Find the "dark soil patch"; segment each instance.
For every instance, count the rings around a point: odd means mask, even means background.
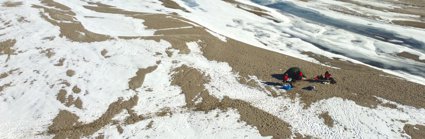
[[[168,8],[177,9],[181,10],[185,12],[190,12],[184,8],[180,6],[175,2],[171,0],[160,0],[162,3],[162,5]]]
[[[135,90],[140,87],[141,87],[144,81],[146,74],[153,72],[157,67],[158,66],[150,66],[152,67],[143,68],[139,69],[136,73],[136,76],[132,77],[128,83],[129,85],[129,89]]]
[[[425,63],[425,60],[423,60],[419,59],[419,56],[406,52],[402,52],[395,55],[397,55],[398,56],[414,60],[416,61]]]
[[[112,118],[117,114],[119,114],[122,110],[129,109],[133,107],[137,104],[138,98],[136,95],[128,100],[124,100],[120,99],[117,101],[110,104],[109,107],[105,113],[95,121],[86,124],[79,122],[79,117],[74,114],[70,112],[65,110],[61,110],[57,116],[53,119],[53,123],[48,128],[48,134],[55,134],[54,138],[80,138],[86,136],[92,135],[106,125],[112,122]]]
[[[329,116],[329,112],[324,112],[320,114],[319,117],[324,120],[324,122],[328,127],[332,128],[334,125],[334,121],[330,115]]]
[[[424,139],[425,135],[425,126],[423,125],[412,125],[408,124],[403,127],[405,128],[403,128],[406,133],[413,139]]]
[[[15,55],[16,53],[15,54],[15,49],[13,49],[14,44],[15,46],[16,40],[14,39],[10,39],[8,40],[7,40],[0,42],[0,55],[7,55],[7,57],[5,61],[6,63],[9,60],[11,55]]]

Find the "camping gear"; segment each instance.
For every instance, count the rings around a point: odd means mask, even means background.
[[[332,76],[327,70],[325,73],[325,79],[330,80],[328,79],[332,78]]]
[[[288,69],[284,74],[288,74],[288,76],[294,80],[298,79],[302,79],[300,78],[305,77],[305,74],[302,74],[302,77],[298,77],[300,76],[300,72],[305,73],[303,72],[302,72],[300,68],[296,67],[292,67]]]
[[[321,82],[322,84],[326,84],[326,85],[331,83],[327,80]]]
[[[332,84],[336,84],[336,80],[335,79],[331,77],[330,80],[331,85]]]
[[[311,81],[323,83],[321,84],[336,84],[336,81],[328,71],[326,71],[325,76],[325,77],[322,75],[318,75],[314,77]]]
[[[312,91],[316,90],[316,87],[314,86],[308,86],[303,88],[301,88],[308,91]]]
[[[285,84],[280,88],[286,90],[288,90],[286,91],[292,90],[292,86],[289,84]]]

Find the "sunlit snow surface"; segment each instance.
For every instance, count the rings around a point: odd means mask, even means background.
[[[233,110],[226,111],[214,110],[208,113],[184,110],[184,98],[179,87],[171,86],[169,73],[175,68],[183,64],[196,68],[211,76],[211,82],[205,85],[211,95],[221,98],[225,96],[246,101],[257,107],[278,117],[291,125],[294,132],[321,138],[399,138],[407,136],[403,131],[404,121],[410,124],[425,124],[425,110],[397,104],[398,108],[394,109],[379,106],[373,109],[357,105],[352,101],[335,98],[318,101],[305,110],[298,99],[294,101],[284,97],[272,98],[259,90],[239,83],[236,79],[237,75],[226,62],[210,61],[203,57],[196,42],[187,42],[191,54],[179,54],[175,51],[172,57],[166,57],[166,49],[171,47],[170,43],[163,40],[159,41],[135,39],[131,40],[118,39],[88,43],[74,42],[59,36],[59,28],[43,20],[38,14],[39,10],[31,7],[32,4],[40,4],[36,1],[28,0],[20,8],[0,8],[0,19],[11,19],[13,26],[0,31],[0,40],[16,39],[15,48],[22,53],[12,56],[7,62],[1,64],[1,73],[16,69],[23,73],[1,79],[0,84],[12,82],[12,86],[5,88],[0,96],[0,138],[49,138],[53,137],[44,134],[59,110],[64,109],[75,113],[82,122],[89,122],[96,119],[105,112],[109,105],[120,97],[127,99],[135,95],[139,95],[139,103],[134,108],[138,114],[158,111],[157,103],[177,111],[185,111],[169,117],[152,118],[154,124],[151,129],[144,129],[150,120],[143,121],[123,127],[123,134],[119,134],[114,126],[106,126],[98,131],[108,138],[166,138],[178,136],[182,138],[262,138],[257,129],[242,122],[238,122],[239,114]],[[382,41],[330,26],[309,22],[301,18],[281,13],[276,10],[261,5],[257,6],[270,10],[270,14],[282,22],[277,23],[237,8],[230,4],[222,1],[202,0],[186,0],[175,1],[191,13],[163,7],[157,0],[108,0],[102,1],[92,0],[131,11],[154,13],[176,13],[213,31],[215,36],[225,41],[225,36],[262,48],[318,63],[319,62],[301,53],[307,51],[330,57],[343,59],[362,64],[370,64],[358,58],[360,58],[393,66],[413,69],[408,71],[388,67],[373,67],[418,83],[425,84],[424,74],[425,64],[391,55],[393,53],[404,51],[419,55],[421,59],[425,59],[425,54],[415,49]],[[55,0],[69,7],[76,13],[76,17],[88,31],[113,36],[152,36],[155,30],[147,29],[143,25],[143,20],[137,20],[121,15],[94,12],[83,8],[86,3],[81,1]],[[82,99],[84,108],[66,107],[56,99],[57,90],[61,89],[61,80],[67,80],[72,86],[78,84],[84,92],[73,95]],[[128,81],[138,69],[156,65],[157,60],[162,62],[154,72],[147,74],[143,86],[137,90],[143,92],[143,94],[128,89]],[[390,26],[399,34],[423,41],[424,30]],[[333,128],[327,127],[317,115],[327,110],[330,116],[336,121]],[[51,59],[39,52],[51,48],[55,52]],[[67,77],[65,72],[68,68],[78,73],[72,77]],[[62,58],[66,58],[64,66],[58,67],[54,66]],[[103,49],[108,51],[107,55],[112,57],[106,59],[100,54]],[[371,23],[374,27],[387,28],[389,25]],[[25,17],[29,22],[16,22],[17,17]],[[124,118],[126,114],[120,114],[114,118]],[[101,18],[88,18],[84,16],[96,16]],[[146,92],[147,87],[155,92]],[[43,38],[55,36],[53,40]],[[262,4],[270,4],[275,1],[270,1]],[[1,61],[7,57],[2,54]],[[248,4],[255,4],[248,1],[243,1]]]

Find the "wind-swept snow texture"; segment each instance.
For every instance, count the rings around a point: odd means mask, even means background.
[[[188,0],[41,0],[8,0],[0,2],[0,138],[172,138],[288,138],[303,137],[326,138],[409,138],[420,137],[424,131],[425,116],[425,63],[424,42],[425,30],[387,24],[344,15],[344,20],[323,10],[314,11],[314,3],[280,1]],[[335,71],[338,84],[328,85],[303,82],[296,85],[316,85],[320,89],[316,92],[310,92],[299,89],[289,92],[277,89],[278,80],[273,78],[271,74],[279,74],[292,65],[303,65],[307,73],[318,74],[326,70]],[[381,37],[341,26],[320,21],[282,9],[278,4],[284,4],[326,19],[354,25],[359,28],[375,29],[377,35],[384,33]]]

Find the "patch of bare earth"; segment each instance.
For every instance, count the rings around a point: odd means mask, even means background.
[[[6,72],[0,74],[0,79],[2,79],[8,77],[8,76],[13,74],[14,73],[20,69],[12,69],[14,70],[10,70]]]
[[[74,76],[75,75],[75,71],[71,69],[70,69],[66,71],[66,75],[70,77]]]
[[[147,125],[145,129],[149,129],[152,128],[154,121],[150,121]]]
[[[295,133],[295,137],[292,139],[311,139],[314,137],[307,135],[303,135],[299,133]]]
[[[84,108],[83,107],[83,103],[81,99],[80,98],[79,96],[74,102],[74,104],[73,102],[74,106],[80,109]]]
[[[7,57],[5,61],[6,63],[9,60],[11,55],[15,55],[16,53],[15,54],[15,49],[13,49],[14,44],[15,46],[16,40],[14,39],[7,39],[9,40],[1,41],[0,44],[0,55],[7,55]]]
[[[271,136],[274,138],[289,138],[292,134],[292,132],[290,128],[291,126],[287,123],[275,116],[262,110],[251,105],[247,102],[240,100],[235,99],[231,99],[227,97],[225,97],[221,102],[222,107],[227,108],[232,108],[238,110],[241,120],[245,121],[248,125],[255,126],[259,131],[262,136]]]
[[[110,37],[106,35],[99,34],[91,32],[84,28],[84,26],[73,16],[77,15],[75,13],[71,11],[71,8],[56,2],[52,0],[42,0],[42,4],[44,4],[43,6],[41,5],[33,5],[32,7],[39,9],[40,9],[40,14],[43,19],[52,24],[59,27],[60,29],[60,35],[61,37],[65,37],[73,41],[82,42],[91,42],[104,41],[110,39]]]
[[[416,21],[400,20],[392,20],[391,22],[395,24],[405,26],[409,26],[419,28],[425,28],[425,23],[423,22]]]
[[[108,51],[105,49],[104,48],[101,52],[101,54],[104,58],[108,58],[111,57],[107,55]]]
[[[249,5],[233,0],[222,0],[229,3],[230,3],[234,5],[238,8],[243,10],[254,14],[258,16],[263,17],[267,19],[271,20],[277,23],[278,23],[282,22],[274,18],[268,13],[268,11],[262,9],[254,6]]]
[[[146,29],[154,29],[159,30],[154,33],[155,36],[141,37],[137,36],[131,37],[126,37],[122,36],[118,38],[125,39],[135,39],[139,38],[142,39],[159,41],[161,39],[165,40],[171,43],[173,47],[178,50],[180,54],[187,54],[191,51],[186,47],[186,42],[191,41],[195,41],[197,39],[188,34],[193,34],[196,35],[197,30],[203,30],[203,28],[195,27],[192,22],[189,21],[176,15],[155,14],[138,12],[122,10],[112,6],[99,3],[90,3],[91,5],[83,6],[86,8],[98,12],[105,13],[118,14],[123,15],[137,19],[143,19]],[[169,56],[173,55],[167,51]],[[188,35],[180,35],[182,34],[186,34]]]
[[[59,93],[57,95],[57,100],[64,104],[66,103],[66,99],[67,91],[63,89],[59,90]]]
[[[413,139],[423,139],[425,136],[425,126],[423,125],[414,125],[406,124],[403,129],[404,129],[405,132]]]
[[[55,55],[55,53],[52,48],[48,48],[50,49],[41,50],[40,54],[41,52],[41,54],[45,54],[46,57],[50,58]]]
[[[162,3],[162,5],[168,8],[177,9],[181,10],[185,12],[189,12],[189,11],[182,7],[178,4],[172,0],[160,0]]]
[[[135,90],[140,87],[141,87],[144,81],[145,77],[145,75],[154,71],[157,67],[158,66],[150,66],[152,67],[143,68],[139,69],[136,73],[136,76],[132,77],[128,83],[129,85],[129,89]]]
[[[81,92],[81,89],[77,86],[75,85],[72,89],[73,92],[77,94]]]
[[[66,58],[60,58],[58,61],[59,62],[53,65],[55,66],[63,66],[65,59]]]
[[[2,20],[0,17],[0,31],[4,31],[3,30],[12,26],[14,26],[10,23],[13,21],[9,20]],[[6,35],[4,34],[6,33],[2,33],[1,35],[0,33],[0,36]]]
[[[5,91],[3,90],[11,86],[12,85],[11,81],[10,83],[5,83],[7,84],[0,85],[0,93],[3,91]]]
[[[23,3],[19,1],[6,1],[2,3],[2,6],[5,7],[17,7],[22,5]]]
[[[19,17],[17,20],[18,22],[23,23],[29,23],[31,22],[24,17]]]
[[[290,125],[273,115],[253,106],[247,102],[241,100],[233,99],[226,97],[221,101],[214,97],[210,95],[203,85],[209,81],[209,77],[205,75],[199,71],[193,68],[184,65],[180,67],[175,69],[173,74],[172,85],[180,86],[186,99],[186,103],[188,107],[193,107],[197,110],[199,110],[207,112],[214,109],[218,108],[223,110],[228,109],[235,109],[239,112],[242,121],[245,121],[248,125],[255,126],[259,131],[262,136],[272,136],[275,138],[289,138],[292,134],[290,127]],[[198,104],[194,104],[194,100],[195,101],[202,98],[202,102]]]
[[[55,134],[54,138],[79,138],[92,135],[106,125],[112,122],[112,118],[117,114],[126,109],[130,109],[136,105],[138,100],[137,95],[127,100],[120,99],[117,101],[110,104],[106,112],[100,117],[94,121],[89,123],[85,123],[79,122],[79,117],[74,114],[70,112],[65,110],[61,110],[57,116],[53,119],[53,123],[48,127],[48,134]]]
[[[118,133],[121,134],[123,133],[124,129],[119,125],[118,124],[117,129]]]
[[[69,87],[71,84],[66,80],[60,79],[59,81],[61,82],[59,84],[63,85],[67,87]]]
[[[415,60],[416,61],[425,63],[425,60],[423,60],[419,59],[419,56],[406,52],[402,52],[395,55],[409,59]]]
[[[175,15],[156,14],[139,12],[129,11],[121,9],[108,5],[107,5],[100,3],[90,3],[90,5],[88,5],[84,6],[84,8],[98,12],[103,13],[107,13],[125,15],[125,16],[132,17],[136,19],[141,19],[145,20],[143,24],[148,27],[145,29],[172,29],[186,27],[192,26],[192,25],[191,23],[190,25],[186,19],[180,18],[179,16]],[[161,21],[169,21],[167,22],[159,22]],[[180,20],[175,20],[177,19],[182,19]]]
[[[390,108],[395,109],[397,108],[397,105],[389,103],[385,103],[381,104],[381,106]]]
[[[173,113],[173,111],[168,107],[163,107],[158,111],[153,113],[149,113],[141,114],[140,115],[136,114],[134,110],[130,109],[126,109],[129,115],[125,120],[124,123],[125,125],[129,125],[134,124],[140,121],[150,119],[157,117],[162,117],[169,116],[171,117]]]
[[[199,71],[193,68],[184,65],[180,67],[173,70],[173,78],[171,84],[174,85],[180,86],[183,92],[182,92],[185,96],[186,106],[190,108],[194,108],[195,110],[204,111],[208,111],[217,108],[219,104],[219,100],[218,99],[214,97],[209,95],[208,91],[205,89],[204,84],[209,82],[210,77],[209,77],[205,75]],[[203,99],[200,103],[196,104],[194,102],[199,99]]]
[[[66,106],[69,107],[73,105],[76,107],[80,109],[82,109],[83,102],[82,101],[79,96],[77,99],[76,98],[75,100],[73,95],[68,95],[67,97],[67,91],[63,89],[60,89],[57,95],[56,99]]]
[[[334,125],[334,121],[330,115],[329,116],[329,112],[324,112],[320,114],[319,117],[324,120],[325,125],[326,125],[330,128],[332,128]]]

